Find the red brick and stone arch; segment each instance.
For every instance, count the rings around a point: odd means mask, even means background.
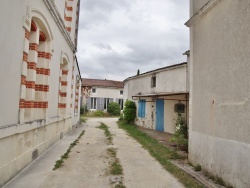
[[[45,119],[47,116],[48,103],[49,81],[50,71],[51,49],[51,45],[52,37],[51,32],[47,29],[49,26],[43,20],[44,17],[41,14],[41,20],[38,15],[31,17],[30,22],[30,27],[24,27],[24,46],[22,63],[21,84],[21,91],[19,109],[20,107],[20,122],[22,123],[31,121],[39,119]]]
[[[63,53],[62,56],[62,61],[60,65],[59,85],[58,102],[58,115],[61,116],[65,115],[67,114],[67,110],[69,105],[68,99],[69,99],[68,89],[70,85],[69,82],[69,59],[67,55]]]

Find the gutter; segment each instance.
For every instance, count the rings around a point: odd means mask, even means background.
[[[76,62],[79,73],[81,81],[82,83],[81,73],[79,68],[78,59],[77,61],[77,56],[75,55]]]

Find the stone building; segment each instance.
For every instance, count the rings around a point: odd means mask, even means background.
[[[175,133],[175,121],[179,112],[188,124],[188,97],[189,93],[188,82],[188,68],[187,63],[181,63],[177,64],[146,72],[142,74],[131,77],[124,80],[124,101],[128,100],[132,100],[136,103],[137,109],[137,113],[135,123],[140,126],[170,133]]]
[[[123,108],[123,82],[111,80],[91,79],[87,78],[83,78],[82,81],[82,105],[87,107],[87,110],[93,111],[98,110],[106,111],[107,109],[108,103],[112,102],[116,102],[120,104],[121,111]]]
[[[0,55],[1,57],[0,82],[1,88],[0,111],[0,149],[1,153],[0,162],[0,187],[13,177],[48,148],[60,139],[75,125],[79,122],[79,107],[81,88],[81,79],[77,59],[75,55],[77,48],[77,38],[80,0],[13,0],[9,1],[3,1],[0,7],[1,23],[0,37],[1,47]]]
[[[189,136],[189,160],[194,164],[200,164],[202,169],[215,177],[218,176],[233,187],[246,188],[250,188],[250,162],[249,158],[250,154],[250,128],[249,124],[250,120],[250,86],[249,84],[250,70],[249,58],[250,59],[249,47],[250,36],[249,32],[250,28],[250,0],[244,0],[236,1],[234,0],[191,0],[190,11],[191,17],[186,24],[190,29],[190,103]]]

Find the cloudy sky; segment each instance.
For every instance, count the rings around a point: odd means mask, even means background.
[[[122,81],[128,77],[136,75],[138,68],[141,73],[166,66],[179,63],[186,61],[186,57],[181,54],[189,49],[189,29],[183,24],[188,20],[189,14],[189,0],[81,0],[78,46],[78,60],[81,72],[83,78],[89,78],[119,80]]]

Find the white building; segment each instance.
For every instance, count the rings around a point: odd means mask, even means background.
[[[82,81],[82,104],[87,106],[87,110],[93,111],[98,110],[106,111],[107,109],[108,103],[112,102],[116,102],[120,104],[121,111],[123,108],[123,86],[124,86],[123,82],[111,80],[107,80],[93,79],[83,78]]]
[[[223,179],[227,183],[239,188],[250,188],[250,122],[250,102],[249,98],[250,90],[249,80],[250,76],[250,66],[249,62],[250,56],[249,50],[250,42],[250,36],[249,32],[250,28],[250,0],[191,0],[190,12],[191,17],[186,24],[190,29],[190,106],[189,139],[189,159],[194,165],[200,164],[202,169],[215,177],[217,176]]]
[[[77,60],[75,54],[76,50],[77,34],[80,0],[27,0],[23,1],[17,0],[10,1],[3,1],[0,7],[1,23],[0,37],[1,49],[0,53],[1,59],[0,80],[1,91],[0,108],[0,149],[1,153],[0,162],[0,187],[13,177],[48,148],[60,139],[75,125],[79,122],[79,101],[81,81]]]
[[[140,126],[170,133],[175,133],[175,120],[178,113],[181,113],[184,118],[188,120],[188,95],[189,91],[188,86],[188,70],[187,63],[182,63],[150,71],[136,76],[130,77],[124,80],[124,101],[128,100],[132,100],[136,103],[137,109],[137,117],[135,123]]]

